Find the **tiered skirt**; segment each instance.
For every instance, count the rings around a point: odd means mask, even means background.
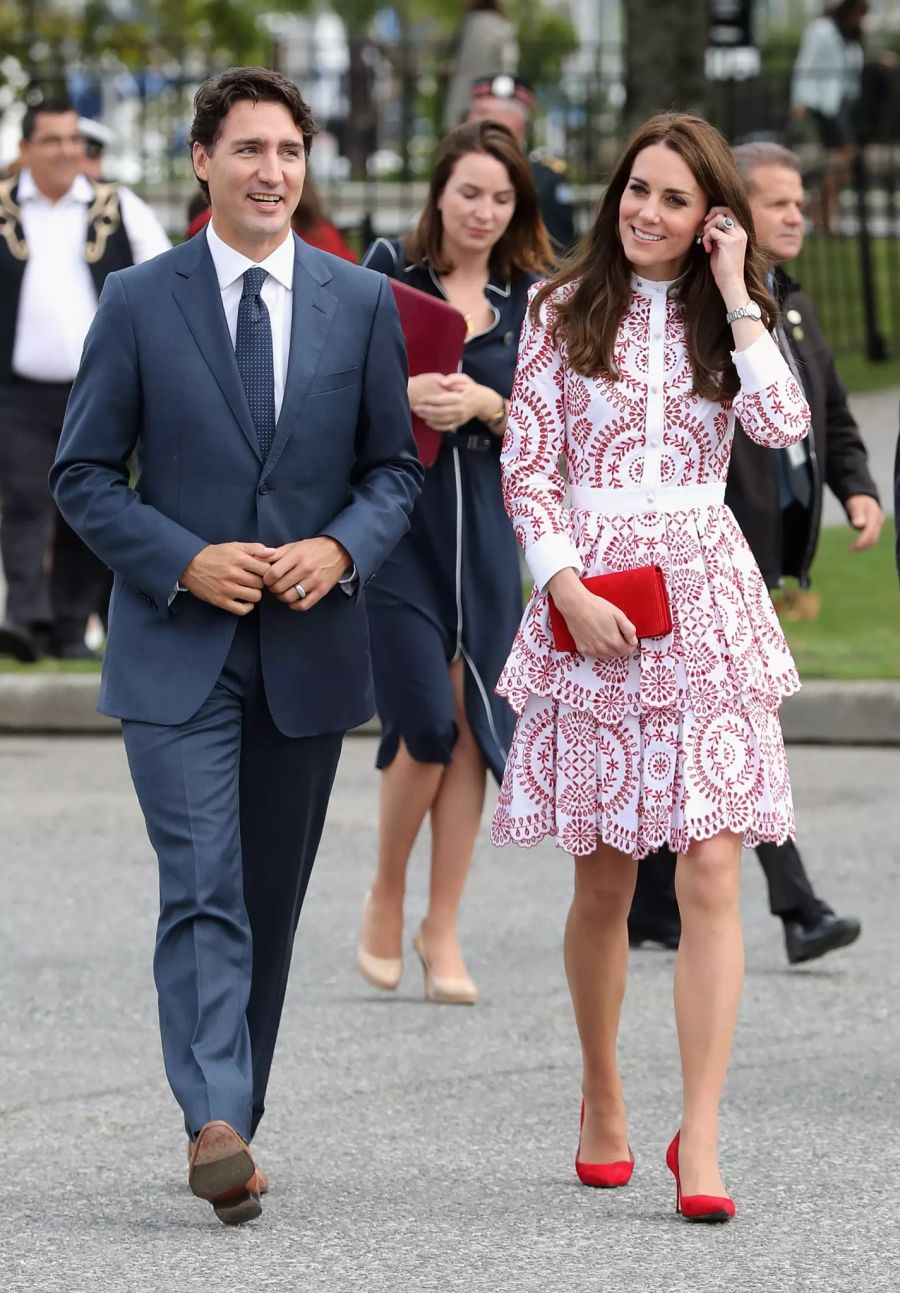
[[[794,814],[778,711],[783,697],[799,689],[799,679],[763,579],[729,508],[719,505],[681,512],[614,515],[574,510],[568,516],[585,575],[655,564],[662,566],[672,606],[673,630],[667,637],[643,640],[633,655],[607,662],[554,651],[550,634],[546,596],[534,590],[497,688],[519,717],[492,826],[493,843],[532,846],[549,835],[567,852],[585,856],[601,842],[639,858],[667,843],[677,852],[725,830],[741,834],[747,846],[794,836]]]

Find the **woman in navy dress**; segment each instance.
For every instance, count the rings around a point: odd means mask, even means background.
[[[513,728],[512,710],[493,691],[523,610],[517,544],[500,495],[499,456],[528,291],[551,257],[526,159],[509,131],[493,122],[478,122],[458,127],[442,142],[419,227],[407,240],[376,239],[363,263],[430,295],[445,298],[467,318],[468,334],[460,373],[416,375],[408,381],[411,409],[443,437],[438,457],[428,471],[408,532],[367,589],[377,704],[383,731],[376,765],[382,770],[377,873],[365,903],[357,965],[367,982],[389,991],[401,980],[403,905],[407,863],[422,821],[431,814],[432,846],[429,908],[413,943],[425,968],[426,997],[438,1001],[473,1004],[478,992],[466,970],[457,933],[458,910],[481,818],[487,768],[500,783]]]

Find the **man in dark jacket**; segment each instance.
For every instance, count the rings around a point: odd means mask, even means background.
[[[807,588],[821,523],[823,488],[826,483],[842,504],[857,535],[851,546],[855,552],[875,545],[883,522],[877,490],[867,466],[867,453],[810,300],[780,266],[798,255],[803,243],[803,188],[797,156],[776,144],[756,143],[735,148],[735,159],[747,185],[757,236],[772,265],[771,286],[781,308],[779,340],[811,406],[812,428],[808,441],[788,449],[762,449],[736,427],[726,496],[770,589],[781,587],[785,575],[797,578],[801,588]],[[796,846],[789,840],[782,845],[762,844],[756,850],[768,882],[771,912],[783,920],[789,962],[806,962],[857,940],[861,924],[855,917],[839,917],[815,894]],[[681,930],[674,888],[674,857],[667,848],[642,861],[628,926],[632,945],[651,940],[676,947]]]

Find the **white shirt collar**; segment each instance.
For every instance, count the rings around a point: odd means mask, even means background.
[[[75,202],[90,206],[94,199],[94,189],[86,177],[82,174],[78,174],[67,193],[58,201],[63,202]],[[50,201],[38,188],[29,168],[24,168],[20,173],[17,190],[17,199],[18,203],[39,199]]]
[[[263,269],[274,278],[288,291],[292,291],[295,251],[292,233],[289,229],[283,242],[262,262],[255,262],[223,241],[216,232],[212,218],[207,225],[207,240],[221,292],[241,277],[247,269],[258,267]]]

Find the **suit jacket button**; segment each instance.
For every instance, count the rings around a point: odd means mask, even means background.
[[[258,495],[264,495],[268,493],[269,488],[267,484],[263,483],[258,488]]]

